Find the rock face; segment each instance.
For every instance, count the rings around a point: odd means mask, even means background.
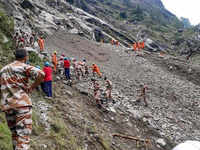
[[[35,0],[25,0],[20,2],[16,0],[1,0],[6,6],[15,19],[16,30],[22,27],[25,32],[30,32],[32,28],[35,31],[48,37],[52,36],[57,30],[61,29],[67,31],[71,33],[80,35],[90,40],[102,41],[106,43],[110,43],[111,39],[117,40],[123,45],[127,47],[131,45],[136,41],[141,40],[146,40],[142,38],[138,39],[137,36],[137,32],[140,32],[144,29],[149,30],[146,35],[146,38],[151,39],[156,42],[150,44],[147,40],[147,50],[154,51],[158,51],[163,49],[162,45],[166,43],[159,44],[160,41],[156,40],[148,33],[152,30],[147,28],[148,24],[147,24],[141,20],[141,23],[137,21],[137,18],[127,18],[127,21],[121,21],[112,15],[117,11],[125,11],[120,7],[124,6],[128,11],[130,7],[137,12],[137,5],[143,12],[143,9],[147,10],[149,14],[148,16],[154,16],[149,9],[149,6],[151,6],[153,10],[160,12],[161,16],[161,20],[167,23],[174,23],[173,20],[176,20],[176,17],[165,9],[161,1],[160,0],[142,1],[135,0],[122,2],[121,0],[116,0],[114,1],[119,2],[120,6],[115,6],[113,2],[109,2],[105,3],[104,1],[96,0],[93,1],[87,0],[80,1],[76,0],[71,1],[57,0],[50,1],[50,0],[43,1]],[[108,7],[110,10],[105,9],[104,10],[102,6]],[[134,25],[131,20],[138,22]],[[164,50],[168,49],[168,46],[165,46]],[[81,9],[73,6],[80,6]],[[167,15],[167,18],[163,17]],[[128,15],[130,12],[127,12]]]
[[[22,27],[25,32],[29,32],[33,29],[40,34],[48,36],[52,36],[57,30],[62,29],[74,34],[78,34],[83,36],[89,39],[93,39],[100,42],[102,39],[105,42],[110,42],[111,39],[119,38],[121,42],[126,46],[128,42],[132,42],[135,40],[132,38],[130,38],[124,34],[119,30],[114,28],[113,26],[98,18],[82,10],[71,5],[65,1],[58,1],[60,2],[52,1],[43,1],[35,0],[37,1],[26,0],[22,2],[18,2],[17,0],[11,1],[12,0],[7,1],[2,1],[6,6],[14,11],[11,12],[15,19],[15,26],[16,30]]]

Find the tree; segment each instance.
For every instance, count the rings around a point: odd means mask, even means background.
[[[189,19],[187,18],[181,17],[180,19],[183,24],[184,24],[184,28],[188,28],[192,27],[192,26]]]

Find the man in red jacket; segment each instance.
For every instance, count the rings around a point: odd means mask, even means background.
[[[64,59],[64,63],[65,75],[68,81],[69,79],[70,81],[70,61],[66,56]]]
[[[47,96],[46,98],[51,99],[52,99],[52,73],[53,71],[51,67],[50,66],[49,62],[45,62],[45,67],[43,69],[44,74],[45,72],[44,85],[45,92]]]

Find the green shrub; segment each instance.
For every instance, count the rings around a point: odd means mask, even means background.
[[[12,37],[12,35],[14,32],[14,21],[12,17],[9,17],[4,13],[0,11],[0,30],[8,37]]]
[[[41,67],[43,66],[43,60],[38,56],[39,55],[34,52],[30,52],[29,55],[29,60],[31,64],[32,65],[36,66],[37,65]]]
[[[3,150],[12,150],[12,144],[11,137],[11,133],[6,123],[1,122],[0,125],[0,149]]]

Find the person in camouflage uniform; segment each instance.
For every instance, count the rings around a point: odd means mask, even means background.
[[[91,81],[92,81],[90,89],[93,89],[94,97],[95,100],[98,108],[101,108],[101,104],[100,93],[101,95],[100,90],[100,85],[96,79],[92,78]]]
[[[44,72],[37,68],[29,65],[25,64],[28,58],[26,50],[22,49],[20,49],[15,51],[15,53],[16,61],[4,67],[0,70],[0,83],[1,105],[1,109],[6,115],[7,122],[12,134],[13,148],[15,150],[29,150],[30,136],[32,129],[32,103],[30,98],[28,94],[42,82],[44,77]],[[28,83],[29,78],[31,78],[35,80],[33,84],[29,86]]]

